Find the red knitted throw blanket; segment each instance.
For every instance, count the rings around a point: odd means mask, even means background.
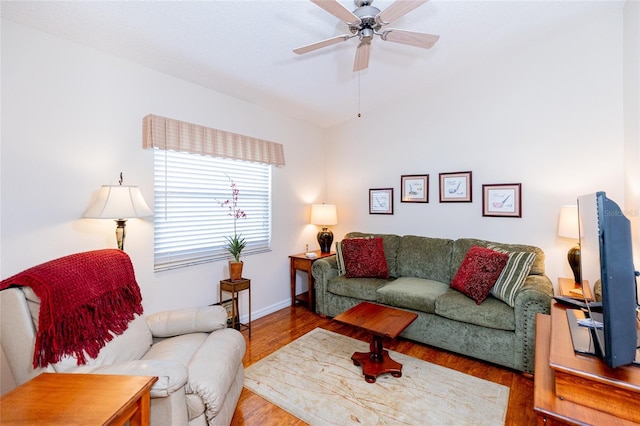
[[[43,367],[58,362],[66,355],[76,356],[78,365],[87,363],[86,357],[96,358],[101,348],[115,336],[123,333],[134,316],[143,312],[140,290],[136,281],[132,264],[128,255],[122,251],[114,249],[105,249],[70,255],[35,266],[0,282],[0,291],[11,286],[29,286],[41,300],[38,331],[36,338],[33,363],[34,368]]]

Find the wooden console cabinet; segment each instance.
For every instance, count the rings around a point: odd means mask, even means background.
[[[628,366],[611,369],[598,357],[576,354],[574,351],[564,306],[552,302],[551,316],[538,314],[536,318],[536,337],[534,391],[534,407],[539,425],[636,425],[640,423],[640,366]]]

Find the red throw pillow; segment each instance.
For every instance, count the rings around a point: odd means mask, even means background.
[[[489,294],[491,289],[496,282],[505,266],[509,258],[508,254],[500,253],[493,250],[473,245],[467,253],[459,269],[451,282],[451,287],[461,292],[476,301],[476,304],[481,304]]]
[[[388,268],[383,247],[382,238],[356,238],[352,239],[342,239],[342,250],[345,266],[345,276],[348,278],[367,277],[376,278],[389,278]]]

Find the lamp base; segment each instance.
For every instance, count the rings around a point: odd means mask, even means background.
[[[126,229],[125,231],[126,223],[127,219],[117,219],[113,221],[115,221],[117,225],[116,230],[116,237],[117,241],[118,249],[123,250],[124,250],[124,242],[126,234]]]
[[[582,284],[581,275],[581,267],[580,262],[581,258],[581,254],[579,245],[576,245],[568,251],[567,258],[570,266],[573,272],[575,283]]]
[[[333,240],[333,234],[327,227],[323,227],[321,231],[317,235],[317,239],[322,253],[329,253],[330,251]]]

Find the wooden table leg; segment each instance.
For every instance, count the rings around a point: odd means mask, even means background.
[[[291,307],[295,306],[295,302],[296,302],[295,298],[296,294],[295,295],[296,287],[296,270],[294,267],[294,259],[290,259],[290,279],[291,301]]]
[[[383,348],[382,336],[373,335],[370,345],[370,352],[355,352],[351,358],[355,366],[362,366],[362,371],[366,381],[369,383],[374,383],[379,375],[387,373],[391,373],[393,377],[401,377],[402,373],[402,365],[389,357],[388,351]]]

